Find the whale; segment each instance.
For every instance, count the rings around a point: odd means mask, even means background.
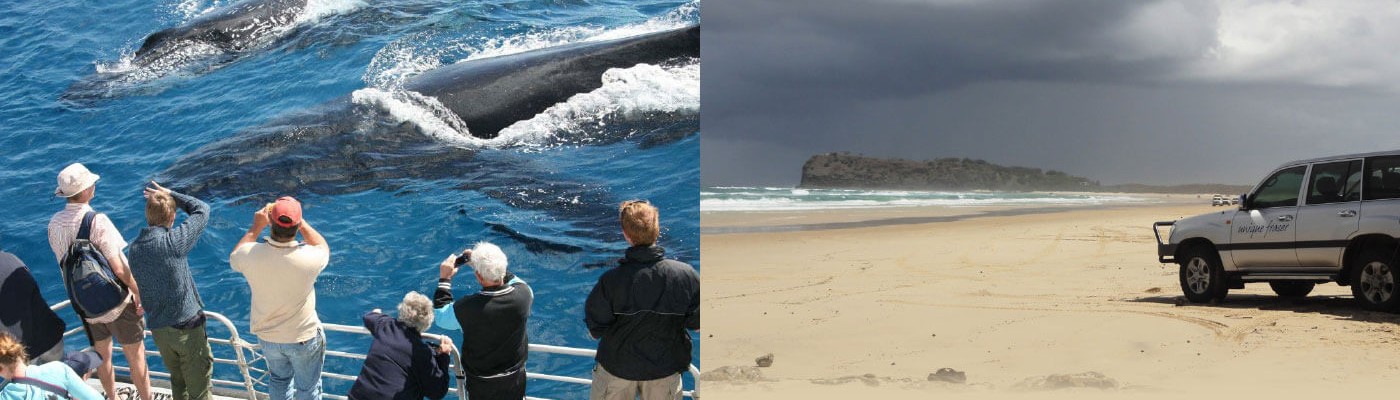
[[[161,30],[148,35],[131,57],[130,66],[118,71],[96,73],[76,81],[61,95],[60,100],[76,103],[129,94],[131,84],[154,80],[178,73],[204,73],[235,61],[269,45],[293,30],[307,6],[307,0],[247,0],[212,11],[182,25]]]
[[[133,57],[133,64],[144,66],[159,62],[186,47],[197,44],[207,45],[227,53],[243,52],[265,41],[276,33],[293,25],[306,6],[306,0],[252,0],[234,4],[195,19],[187,24],[162,30],[147,36]]]
[[[481,193],[516,208],[534,210],[560,216],[561,220],[579,221],[579,234],[587,236],[613,223],[617,200],[595,177],[571,176],[540,165],[537,153],[499,150],[444,140],[414,123],[399,119],[380,103],[354,101],[353,96],[345,96],[313,108],[283,116],[196,149],[152,177],[168,186],[202,198],[222,199],[235,203],[264,201],[276,195],[334,195],[376,190],[392,192],[411,191],[424,182],[433,182],[433,187]],[[574,95],[602,87],[602,75],[608,68],[628,68],[643,64],[689,63],[699,54],[699,25],[618,39],[572,44],[506,55],[465,61],[431,70],[406,81],[404,87],[435,98],[468,127],[467,133],[481,138],[495,137],[501,128],[530,117]],[[698,111],[643,112],[606,121],[606,129],[589,138],[590,145],[633,141],[640,148],[670,145],[689,139],[699,132]]]
[[[612,40],[578,43],[489,58],[456,63],[426,72],[407,81],[403,88],[434,98],[460,118],[474,137],[495,138],[501,130],[518,121],[525,120],[574,95],[598,89],[603,83],[599,77],[608,69],[629,67],[640,63],[655,64],[682,57],[700,58],[700,25],[691,26]]]

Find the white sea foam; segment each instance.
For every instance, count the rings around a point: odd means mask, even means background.
[[[611,69],[602,74],[603,85],[594,91],[574,95],[564,102],[552,106],[531,119],[517,122],[502,130],[496,140],[509,144],[540,144],[548,137],[561,133],[582,133],[594,126],[605,125],[609,117],[617,117],[625,120],[639,117],[652,112],[683,114],[698,114],[700,106],[700,67],[698,63],[666,68],[645,64],[623,69]]]
[[[313,23],[326,16],[345,13],[355,10],[366,5],[365,0],[307,0],[306,6],[298,16],[294,25],[298,25],[306,23]]]
[[[431,35],[426,33],[416,33],[392,42],[379,50],[370,62],[362,78],[369,86],[387,90],[399,90],[409,78],[443,65],[439,60],[441,49],[437,47],[422,48],[424,43],[429,41]]]
[[[487,140],[474,137],[468,134],[465,124],[452,112],[434,98],[409,91],[387,91],[375,88],[366,88],[353,91],[351,97],[353,103],[378,107],[384,110],[397,121],[413,123],[429,135],[442,141],[470,147],[480,147],[487,144]]]
[[[701,211],[796,211],[838,209],[857,209],[903,207],[972,207],[995,206],[1086,206],[1142,202],[1148,200],[1138,197],[1119,195],[1079,193],[1003,192],[975,191],[961,192],[942,191],[932,192],[915,191],[845,190],[774,188],[718,187],[705,189],[701,194]]]

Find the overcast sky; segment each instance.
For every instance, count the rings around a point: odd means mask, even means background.
[[[1276,165],[1295,159],[1400,148],[1400,3],[1389,1],[1105,1],[850,0],[714,1],[702,5],[702,181],[703,185],[790,186],[797,184],[802,163],[813,154],[837,151],[913,159],[968,156],[1000,164],[1054,169],[1109,183],[1226,183],[1251,185]]]

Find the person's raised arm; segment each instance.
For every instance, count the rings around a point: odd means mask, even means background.
[[[264,207],[254,212],[252,224],[249,229],[235,246],[231,252],[230,257],[243,245],[256,242],[257,238],[261,233],[269,224],[269,218],[267,212],[270,206]]]
[[[454,307],[454,299],[451,292],[451,280],[458,269],[455,263],[456,255],[450,255],[438,265],[439,275],[439,281],[434,293],[434,325],[445,330],[461,330],[460,324],[456,317]]]
[[[329,252],[328,244],[322,235],[311,226],[307,220],[303,219],[299,229],[307,245],[322,247],[328,252]]]
[[[163,187],[152,181],[146,192],[162,191],[171,196],[179,207],[187,214],[187,218],[178,226],[173,229],[171,235],[176,246],[183,251],[189,252],[195,245],[207,226],[210,208],[208,204],[196,198]]]

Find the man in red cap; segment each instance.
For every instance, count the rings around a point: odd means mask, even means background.
[[[274,400],[289,399],[320,399],[321,376],[325,352],[325,337],[316,313],[315,281],[328,262],[330,251],[325,239],[303,219],[300,202],[291,197],[282,197],[255,212],[252,225],[230,254],[231,268],[245,275],[251,290],[251,331],[257,335],[265,357],[269,376],[269,397]],[[269,224],[271,235],[265,242],[257,242],[258,237]],[[295,241],[299,232],[305,242]]]

